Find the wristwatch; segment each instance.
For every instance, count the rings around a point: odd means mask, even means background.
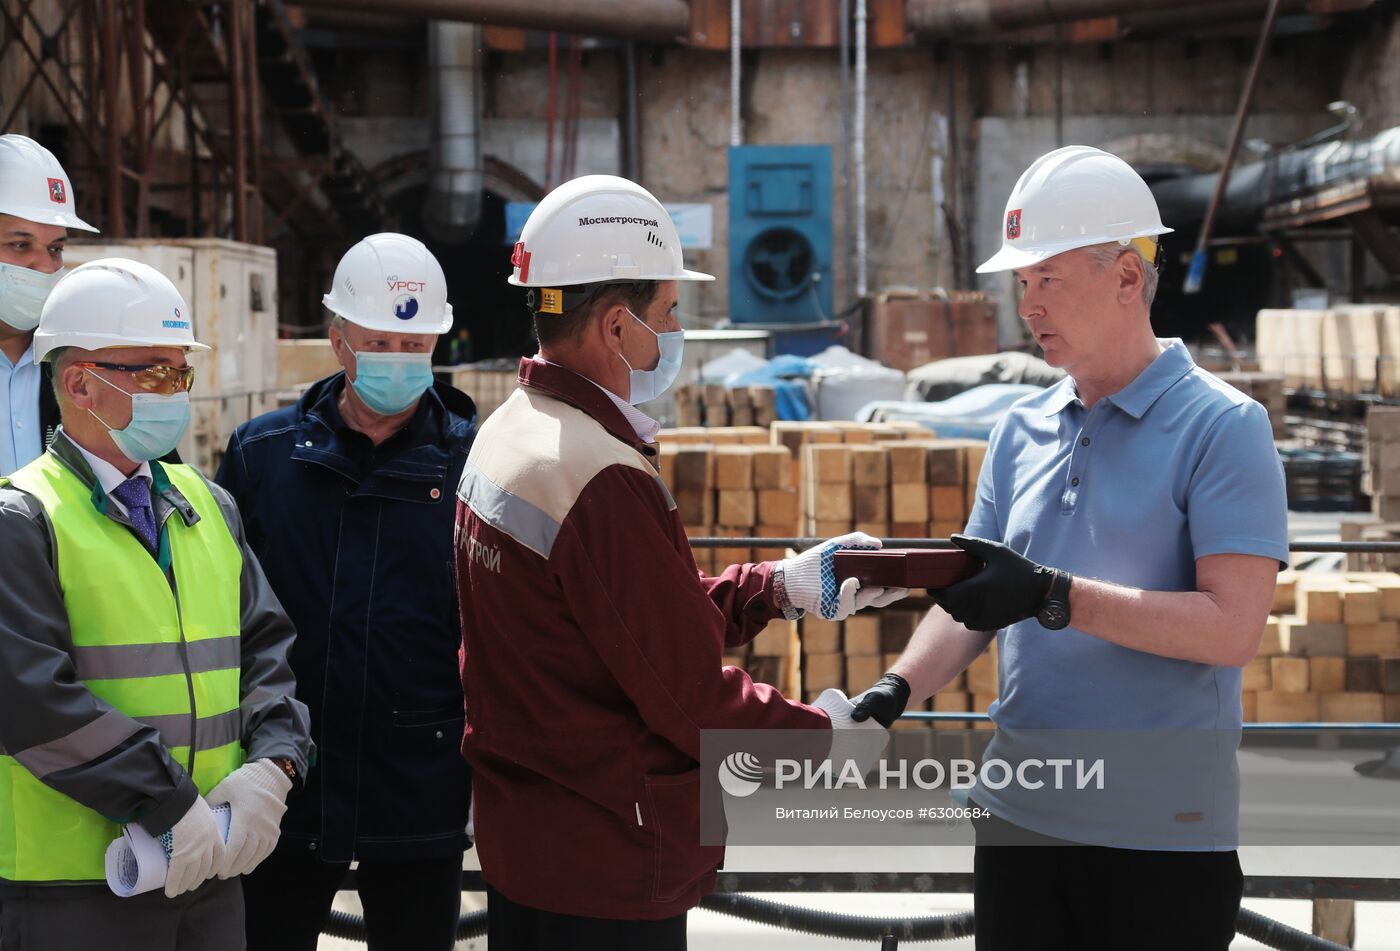
[[[1040,624],[1048,630],[1061,630],[1068,626],[1070,619],[1070,592],[1072,576],[1069,572],[1056,570],[1050,589],[1036,616]]]
[[[289,758],[281,757],[269,757],[268,760],[276,766],[294,783],[298,780],[298,774],[295,765]]]

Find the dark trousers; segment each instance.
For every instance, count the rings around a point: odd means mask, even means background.
[[[1234,936],[1244,881],[1236,852],[1171,852],[1126,850],[1079,845],[1039,836],[998,819],[973,820],[977,833],[974,894],[977,951],[1091,951],[1132,946],[1137,951],[1227,951]],[[1040,841],[1037,845],[1009,845],[996,843]]]
[[[662,920],[617,920],[565,915],[532,908],[513,902],[488,885],[488,946],[491,951],[686,951],[686,913]]]
[[[0,903],[0,951],[244,951],[243,912],[239,881],[214,878],[192,891],[168,900],[161,889],[128,898],[119,898],[104,886],[42,886],[23,889],[9,888]]]
[[[447,858],[398,862],[360,862],[357,868],[357,884],[364,915],[369,951],[451,951],[459,918],[462,856]],[[346,878],[349,864],[322,862],[311,856],[276,851],[243,881],[247,925],[248,951],[313,951],[330,915],[332,900]]]

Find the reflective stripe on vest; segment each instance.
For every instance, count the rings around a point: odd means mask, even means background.
[[[167,478],[202,517],[190,526],[175,512],[163,523],[175,585],[131,531],[98,510],[91,490],[51,452],[10,476],[9,481],[42,502],[57,546],[54,558],[70,626],[76,676],[92,692],[123,713],[158,730],[173,759],[187,770],[204,795],[243,762],[239,713],[239,656],[241,552],[210,490],[199,474],[185,465],[151,466],[159,486]],[[117,821],[134,817],[104,817],[40,782],[11,756],[0,756],[0,878],[16,881],[86,881],[103,879],[105,847],[121,833]]]

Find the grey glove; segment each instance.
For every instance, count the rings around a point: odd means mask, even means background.
[[[285,800],[292,787],[292,782],[282,770],[268,759],[259,759],[245,764],[224,779],[209,792],[208,801],[211,805],[230,804],[230,828],[223,861],[216,870],[220,878],[225,879],[249,873],[271,853],[280,836],[280,821],[286,809]]]
[[[209,805],[203,797],[199,797],[176,824],[162,836],[163,842],[168,836],[167,848],[169,856],[167,875],[164,890],[166,897],[173,898],[198,887],[213,875],[217,866],[223,861],[225,848],[224,841],[216,820]]]

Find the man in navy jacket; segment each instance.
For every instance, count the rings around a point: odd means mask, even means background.
[[[453,944],[460,905],[460,879],[470,798],[470,772],[457,750],[463,730],[463,698],[456,665],[460,636],[453,572],[453,495],[475,432],[475,408],[468,396],[431,378],[430,359],[436,337],[452,325],[442,268],[421,243],[401,235],[381,234],[361,240],[341,261],[325,303],[335,315],[328,335],[344,371],[314,384],[296,404],[252,420],[235,431],[216,478],[240,504],[250,544],[299,633],[289,656],[319,749],[304,792],[289,803],[279,848],[244,884],[250,948],[312,951],[351,861],[355,859],[371,951],[406,948],[447,951]]]

